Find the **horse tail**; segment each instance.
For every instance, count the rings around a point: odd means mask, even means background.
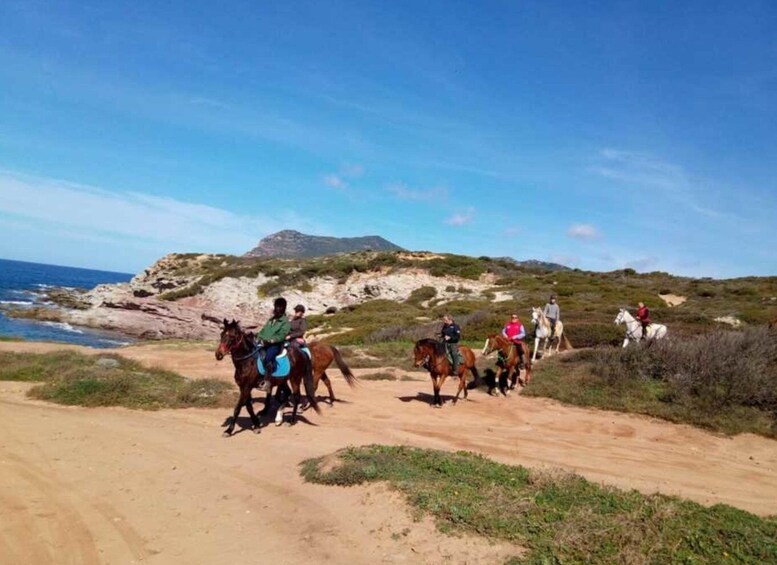
[[[300,352],[301,355],[305,363],[305,371],[303,377],[303,382],[306,396],[307,396],[309,403],[318,415],[321,411],[316,400],[315,393],[316,389],[313,377],[312,362],[305,353]]]
[[[349,386],[353,388],[358,384],[358,380],[347,365],[343,359],[338,349],[334,346],[330,346],[335,362]]]
[[[565,333],[563,333],[561,337],[562,346],[565,351],[574,349],[571,343],[567,337]]]
[[[473,365],[470,369],[473,376],[473,380],[467,385],[469,390],[475,389],[480,386],[481,378],[477,367]]]

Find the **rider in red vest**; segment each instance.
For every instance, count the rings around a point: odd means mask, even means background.
[[[643,302],[639,302],[636,316],[642,327],[642,340],[647,340],[647,328],[651,323],[649,310]]]
[[[510,321],[507,322],[501,334],[508,339],[516,347],[519,358],[519,367],[524,369],[525,365],[523,345],[522,341],[526,334],[525,329],[517,314],[512,314]]]

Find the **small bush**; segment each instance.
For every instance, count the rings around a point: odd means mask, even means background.
[[[29,391],[29,396],[62,404],[88,406],[122,406],[130,408],[146,409],[225,406],[233,401],[232,386],[228,383],[213,379],[192,380],[172,372],[145,368],[135,362],[116,355],[105,355],[98,359],[94,357],[72,352],[56,352],[43,354],[0,353],[0,380],[42,382]]]
[[[413,290],[409,296],[406,300],[407,303],[416,305],[420,305],[420,303],[433,299],[437,295],[437,291],[434,287],[428,286],[423,286],[414,290]]]

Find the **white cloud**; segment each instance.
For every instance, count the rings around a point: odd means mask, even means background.
[[[463,213],[457,213],[451,216],[445,220],[445,224],[446,223],[452,226],[462,226],[470,223],[474,220],[475,212],[474,208],[470,207]]]
[[[348,188],[348,183],[345,179],[351,179],[361,177],[364,173],[365,170],[363,166],[358,164],[350,164],[342,167],[338,173],[334,173],[328,174],[323,177],[323,181],[325,185],[331,188],[339,190],[344,190]]]
[[[700,185],[708,184],[693,178],[680,166],[666,162],[647,153],[606,148],[600,151],[602,162],[596,166],[590,167],[589,171],[600,176],[629,185],[634,185],[659,191],[666,197],[682,205],[699,214],[712,218],[721,217],[723,213],[699,202],[699,193],[706,193],[708,188]]]
[[[366,169],[361,165],[357,164],[351,164],[343,167],[341,172],[344,176],[352,178],[357,178],[363,175]]]
[[[291,226],[304,229],[310,225],[292,212],[280,212],[270,224],[265,217],[235,213],[221,208],[138,192],[113,191],[56,180],[22,175],[0,170],[0,212],[9,214],[18,221],[31,221],[46,233],[67,233],[72,240],[114,242],[119,253],[124,242],[141,243],[165,252],[186,251],[241,253],[250,249],[261,236]]]
[[[587,241],[595,240],[602,236],[596,227],[590,224],[574,224],[569,227],[567,231],[567,235],[572,238]]]
[[[441,199],[445,199],[448,195],[447,190],[443,187],[436,187],[421,190],[413,189],[402,183],[388,185],[387,190],[392,193],[397,197],[404,200],[421,201],[425,201]]]
[[[331,188],[342,190],[348,187],[343,179],[339,175],[333,174],[325,175],[323,180],[325,185]]]

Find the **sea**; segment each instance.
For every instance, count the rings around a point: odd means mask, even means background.
[[[126,282],[134,276],[129,274],[0,259],[0,337],[15,337],[30,341],[49,341],[83,345],[100,348],[110,348],[132,343],[133,339],[116,333],[71,326],[67,323],[45,322],[11,318],[3,314],[2,307],[13,307],[24,308],[36,306],[47,306],[46,290],[56,287],[90,289],[99,284]]]

